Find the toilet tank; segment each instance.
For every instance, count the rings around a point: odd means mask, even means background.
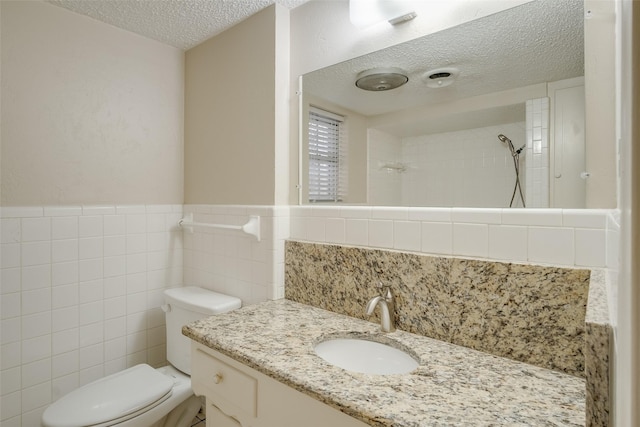
[[[191,322],[217,314],[223,313],[241,307],[241,299],[194,286],[185,287],[168,289],[164,293],[165,303],[162,307],[166,317],[166,341],[167,359],[174,367],[187,374],[191,375],[191,340],[182,334],[182,327]]]

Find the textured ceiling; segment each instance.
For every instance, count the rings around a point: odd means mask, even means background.
[[[584,75],[583,14],[583,2],[579,0],[538,0],[386,49],[304,75],[304,90],[352,110],[367,115],[383,114],[411,107],[436,104],[504,90]],[[399,88],[383,92],[369,92],[357,89],[354,83],[358,72],[376,67],[399,67],[407,72],[410,81]],[[459,76],[449,87],[428,88],[423,78],[426,71],[443,67],[459,68]]]
[[[309,0],[90,0],[45,0],[50,3],[93,18],[112,25],[185,50],[190,48],[227,29],[276,2],[290,9],[298,6]]]

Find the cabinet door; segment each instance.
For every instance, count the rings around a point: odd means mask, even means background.
[[[242,427],[240,423],[237,420],[226,415],[207,398],[206,419],[206,427]]]

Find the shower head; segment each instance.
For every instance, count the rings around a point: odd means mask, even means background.
[[[498,137],[498,139],[502,142],[507,144],[509,149],[511,150],[512,154],[514,154],[515,150],[515,149],[511,140],[503,134],[499,134]]]
[[[499,134],[498,137],[498,138],[501,142],[509,144],[512,141],[503,134]]]

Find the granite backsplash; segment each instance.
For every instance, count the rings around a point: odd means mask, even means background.
[[[589,289],[590,270],[433,256],[411,253],[292,241],[285,243],[285,298],[365,320],[364,309],[368,300],[378,294],[377,284],[390,285],[396,299],[396,324],[399,329],[584,378],[585,366],[585,314]]]

